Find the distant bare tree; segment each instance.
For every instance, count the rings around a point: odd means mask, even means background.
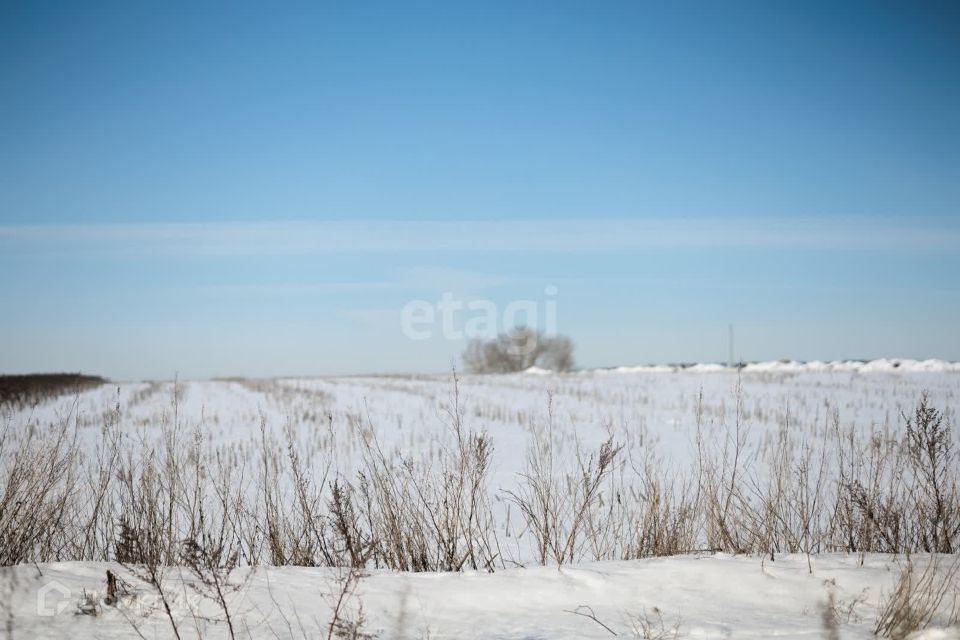
[[[535,364],[542,368],[557,371],[568,371],[572,369],[574,365],[573,353],[574,347],[573,341],[569,337],[559,335],[551,338],[547,338],[544,347]]]
[[[538,330],[524,327],[518,327],[487,341],[476,339],[471,341],[462,356],[466,368],[475,373],[508,373],[522,371],[534,366],[555,371],[569,371],[574,366],[573,353],[574,346],[571,339],[565,336],[549,336]]]

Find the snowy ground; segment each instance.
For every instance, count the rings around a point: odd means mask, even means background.
[[[348,617],[355,617],[361,603],[366,621],[362,630],[381,638],[412,639],[482,638],[555,640],[610,637],[643,638],[633,631],[645,617],[658,629],[678,632],[665,638],[825,638],[824,613],[831,593],[839,638],[871,638],[878,602],[891,590],[901,564],[887,556],[833,556],[814,558],[812,575],[803,556],[768,558],[709,555],[589,564],[571,567],[514,569],[495,573],[425,574],[370,573],[362,579],[355,596],[348,601]],[[100,606],[89,615],[78,614],[78,606],[89,594],[95,601],[103,597],[105,570],[112,569],[136,582],[118,565],[67,563],[7,569],[5,577],[13,586],[14,638],[136,638],[135,626],[145,638],[169,637],[172,629],[158,601],[146,587],[114,607]],[[337,572],[323,569],[285,567],[236,570],[230,580],[239,588],[228,595],[238,637],[289,638],[324,637],[337,589]],[[180,632],[185,637],[228,638],[227,626],[213,599],[183,586],[169,595]],[[952,631],[929,631],[915,638],[959,638]]]
[[[684,461],[691,455],[699,397],[705,429],[734,424],[739,397],[742,422],[756,441],[772,440],[781,429],[800,435],[821,433],[835,416],[843,427],[898,429],[902,414],[911,412],[922,392],[927,392],[935,405],[951,414],[960,404],[960,366],[938,361],[892,363],[886,360],[867,363],[765,363],[750,365],[740,374],[711,364],[685,369],[643,367],[581,372],[562,376],[531,373],[500,376],[462,376],[459,396],[467,428],[487,430],[494,442],[494,488],[513,487],[531,430],[545,425],[552,401],[555,430],[592,448],[612,434],[635,457],[654,455],[666,462]],[[297,438],[306,457],[330,450],[341,470],[349,468],[356,453],[347,436],[351,423],[361,422],[373,428],[384,445],[420,452],[436,445],[450,425],[445,410],[451,402],[454,387],[451,375],[427,377],[386,376],[265,380],[181,381],[176,410],[172,382],[109,385],[0,416],[0,424],[10,424],[21,434],[27,426],[45,428],[69,417],[83,426],[82,433],[92,449],[100,435],[100,426],[119,406],[124,429],[146,439],[175,418],[188,427],[197,426],[210,433],[210,446],[230,446],[242,457],[261,441],[261,425],[280,438],[286,430]]]
[[[630,628],[644,617],[678,629],[680,638],[825,638],[824,605],[833,590],[841,638],[871,638],[878,602],[891,590],[903,560],[885,556],[814,556],[811,575],[805,556],[741,557],[705,555],[569,566],[508,569],[491,574],[396,574],[374,571],[362,579],[348,606],[352,616],[362,603],[367,632],[382,638],[478,638],[541,639],[635,637]],[[681,369],[648,367],[554,375],[535,371],[517,375],[461,378],[459,394],[468,428],[487,430],[495,446],[493,490],[514,487],[531,430],[547,421],[551,406],[557,429],[589,447],[613,433],[632,455],[655,455],[666,464],[689,458],[699,405],[707,430],[734,422],[738,408],[754,442],[765,442],[782,430],[815,438],[834,417],[845,427],[899,429],[901,412],[910,412],[923,391],[953,418],[960,396],[960,369],[943,362],[867,363],[766,363],[735,372],[709,366]],[[210,434],[209,446],[228,447],[239,456],[248,455],[261,439],[261,426],[271,434],[291,433],[305,457],[329,453],[340,471],[352,466],[356,453],[345,434],[358,421],[373,427],[384,444],[421,452],[435,446],[448,427],[444,408],[452,401],[453,383],[450,375],[431,377],[384,376],[269,380],[182,381],[176,406],[171,383],[120,383],[5,413],[1,419],[17,438],[65,419],[76,420],[87,447],[96,447],[104,417],[119,413],[125,431],[148,440],[165,420],[200,426]],[[3,568],[0,583],[7,636],[22,638],[80,638],[171,637],[171,627],[153,592],[122,567],[93,562]],[[228,595],[238,638],[324,638],[338,584],[338,572],[326,569],[258,567],[234,570]],[[213,599],[178,569],[168,569],[173,613],[184,637],[227,637],[227,627]],[[89,593],[94,604],[102,597],[108,567],[126,577],[134,592],[116,607],[93,605],[97,615],[77,615],[78,603]],[[939,631],[923,638],[959,638]]]

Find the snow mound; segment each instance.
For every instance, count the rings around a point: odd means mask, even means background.
[[[522,372],[522,373],[530,375],[550,375],[554,373],[552,370],[541,368],[536,366],[532,366],[527,369]]]
[[[865,362],[859,361],[838,361],[830,362],[814,361],[810,362],[786,361],[759,362],[746,365],[743,370],[748,373],[759,372],[788,372],[793,373],[816,372],[852,372],[869,373],[884,372],[888,373],[897,372],[913,373],[918,372],[943,373],[960,371],[960,363],[953,363],[942,360],[931,359],[921,361],[909,359],[888,359],[884,358]]]
[[[725,371],[729,370],[729,368],[719,364],[700,363],[684,369],[686,371],[697,373],[712,373]]]
[[[665,365],[643,365],[629,367],[623,366],[605,369],[600,369],[592,371],[588,371],[585,373],[620,374],[647,373],[670,373],[676,371],[677,367]]]
[[[818,360],[807,362],[792,360],[781,360],[749,363],[743,366],[741,371],[748,374],[761,373],[916,373],[951,373],[960,372],[960,363],[936,359],[919,360],[892,358],[868,361],[847,360],[826,362]],[[586,373],[605,374],[635,374],[680,372],[705,374],[736,371],[737,369],[714,363],[700,363],[691,365],[668,366],[664,365],[626,366],[593,370]]]

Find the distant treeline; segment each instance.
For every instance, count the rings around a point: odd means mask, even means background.
[[[27,404],[49,397],[76,392],[101,385],[107,382],[105,378],[98,376],[85,375],[77,373],[43,373],[41,374],[9,375],[0,375],[0,404]]]

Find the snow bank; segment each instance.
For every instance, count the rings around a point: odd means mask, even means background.
[[[871,361],[856,361],[850,360],[826,362],[822,361],[805,362],[790,360],[784,360],[748,363],[741,369],[745,373],[891,373],[951,373],[960,372],[960,363],[934,359],[923,360],[901,359],[879,359]],[[704,373],[732,372],[736,370],[720,364],[708,363],[701,363],[691,365],[675,366],[653,365],[629,367],[625,366],[585,371],[591,374],[625,374],[681,372]]]
[[[623,366],[610,368],[591,370],[584,370],[583,373],[592,374],[592,373],[601,374],[621,374],[644,373],[671,373],[677,371],[677,367],[662,365],[643,365],[641,366]]]
[[[535,366],[532,366],[522,372],[522,373],[532,375],[549,375],[553,373],[553,371]]]
[[[956,372],[960,371],[960,363],[954,363],[941,360],[932,359],[920,361],[909,359],[878,359],[871,361],[838,361],[830,362],[814,361],[810,362],[786,361],[778,361],[754,363],[749,364],[744,367],[744,372],[788,372],[793,373],[816,372],[858,372],[863,373],[886,372],[898,372],[911,373],[924,372],[937,373]]]
[[[445,574],[372,572],[359,583],[356,598],[347,599],[345,609],[351,618],[361,603],[366,622],[362,630],[382,640],[463,639],[471,638],[575,640],[609,638],[611,633],[583,614],[589,613],[621,637],[632,638],[631,620],[645,615],[654,622],[660,615],[667,630],[678,624],[679,638],[823,638],[823,607],[831,591],[838,606],[852,606],[852,614],[840,618],[840,638],[871,638],[878,601],[890,591],[898,574],[897,561],[891,556],[867,555],[860,567],[860,555],[813,556],[811,575],[804,556],[755,557],[707,555],[563,566]],[[15,584],[9,621],[13,637],[85,639],[171,636],[170,625],[152,589],[120,565],[74,562],[9,568],[7,577]],[[300,567],[264,568],[237,570],[227,580],[238,589],[228,589],[227,600],[233,624],[244,638],[281,638],[326,637],[337,585],[336,570]],[[228,638],[222,613],[187,571],[167,570],[164,586],[182,637]],[[106,569],[114,571],[135,589],[115,607],[102,604]],[[97,615],[76,615],[85,591],[98,604]],[[927,631],[917,638],[957,638],[945,632]]]
[[[695,373],[714,373],[728,370],[728,368],[719,364],[708,364],[703,363],[697,364],[686,368],[683,370]]]

